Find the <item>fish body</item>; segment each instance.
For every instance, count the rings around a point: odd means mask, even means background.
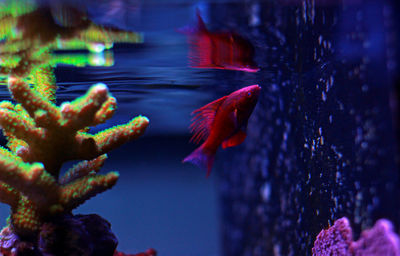
[[[187,32],[189,39],[190,50],[189,54],[190,62],[190,66],[196,68],[207,68],[231,70],[235,70],[249,72],[257,72],[259,69],[253,60],[254,54],[254,49],[251,43],[247,39],[235,32],[210,32],[207,28],[198,11],[197,16],[198,21],[197,28]]]
[[[257,85],[252,85],[238,90],[230,94],[212,102],[192,112],[193,120],[191,127],[193,134],[191,141],[198,143],[202,140],[205,140],[199,147],[183,160],[183,162],[190,162],[199,166],[207,170],[207,177],[210,174],[216,152],[220,145],[224,148],[235,146],[241,144],[246,137],[247,122],[257,102],[260,93],[261,87]]]

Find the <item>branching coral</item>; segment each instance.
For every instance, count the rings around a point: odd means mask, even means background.
[[[0,3],[0,76],[8,80],[8,88],[15,102],[7,101],[0,102],[0,126],[7,139],[7,148],[0,146],[0,201],[11,206],[11,214],[8,225],[0,234],[0,255],[82,255],[109,256],[114,253],[117,242],[115,235],[110,231],[110,224],[98,215],[72,215],[71,211],[93,196],[114,186],[119,176],[117,172],[98,174],[109,152],[117,147],[142,135],[149,123],[146,117],[138,116],[126,124],[115,126],[95,134],[89,133],[89,128],[105,122],[113,115],[116,108],[116,100],[109,93],[107,88],[103,83],[92,86],[85,95],[71,102],[65,102],[60,107],[56,105],[56,84],[53,68],[60,63],[82,66],[99,64],[92,61],[90,55],[77,55],[55,54],[53,50],[68,49],[87,49],[96,52],[111,48],[114,42],[142,42],[141,34],[97,25],[90,20],[84,8],[77,2],[46,1],[37,6],[36,1],[26,0],[7,0]],[[60,177],[60,170],[63,163],[72,160],[83,160],[77,164]],[[107,51],[103,65],[113,64],[112,54]]]
[[[115,98],[111,97],[105,85],[101,84],[94,85],[85,95],[71,102],[64,103],[60,106],[54,105],[54,92],[44,94],[33,88],[22,79],[15,77],[10,77],[8,87],[13,97],[19,104],[14,104],[8,101],[0,102],[0,125],[8,139],[8,149],[0,147],[0,201],[11,206],[11,223],[14,230],[21,235],[35,234],[46,219],[55,215],[69,212],[90,198],[112,187],[118,179],[118,173],[112,172],[104,175],[96,174],[106,159],[106,153],[124,143],[137,138],[142,135],[148,124],[148,118],[141,116],[132,119],[129,123],[113,127],[95,134],[88,133],[87,127],[94,126],[104,122],[112,116],[115,110],[116,104]],[[65,175],[59,178],[61,165],[65,162],[72,160],[85,160],[70,169]]]

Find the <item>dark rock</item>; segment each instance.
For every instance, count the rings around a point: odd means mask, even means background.
[[[106,256],[113,255],[114,252],[118,243],[116,236],[111,232],[111,224],[107,221],[99,216],[100,215],[93,214],[89,215],[76,215],[82,223],[83,222],[93,245],[93,250],[92,255],[101,256]]]
[[[98,215],[94,214],[88,215],[67,215],[59,216],[48,221],[43,224],[38,235],[37,241],[26,241],[17,236],[13,231],[11,227],[7,227],[2,230],[0,234],[0,252],[5,256],[113,256],[118,242],[116,237],[111,231],[111,224]]]
[[[50,256],[54,255],[85,256],[112,256],[116,248],[118,242],[114,234],[110,230],[111,225],[106,220],[95,214],[91,214],[89,215],[63,216],[45,224],[43,226],[39,235],[39,241],[38,245],[43,255]]]

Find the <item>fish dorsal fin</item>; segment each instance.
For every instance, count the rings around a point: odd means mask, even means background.
[[[220,106],[225,100],[228,96],[225,96],[212,102],[192,112],[192,115],[194,115],[190,128],[193,135],[190,141],[198,144],[201,140],[205,140],[209,136],[210,130],[216,114]]]
[[[239,131],[229,138],[224,141],[223,140],[222,147],[224,149],[230,147],[236,146],[242,143],[245,139],[247,135],[245,131],[241,130],[239,130]]]
[[[200,12],[197,8],[196,12],[197,20],[197,27],[198,31],[202,32],[206,32],[208,31],[206,26],[200,14]]]

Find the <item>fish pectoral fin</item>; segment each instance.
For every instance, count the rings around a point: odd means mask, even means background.
[[[230,147],[236,146],[242,143],[245,139],[247,135],[245,131],[241,130],[238,131],[238,132],[229,138],[224,141],[223,140],[222,147],[224,149]]]
[[[233,111],[228,114],[228,116],[230,120],[234,126],[235,129],[240,128],[238,122],[238,111],[239,110],[235,109]],[[235,132],[234,136],[236,134]]]
[[[225,100],[228,96],[225,96],[208,104],[192,112],[192,115],[194,115],[190,128],[193,134],[191,141],[198,143],[202,140],[206,140],[209,135],[211,128],[213,122],[216,114],[220,106]]]

